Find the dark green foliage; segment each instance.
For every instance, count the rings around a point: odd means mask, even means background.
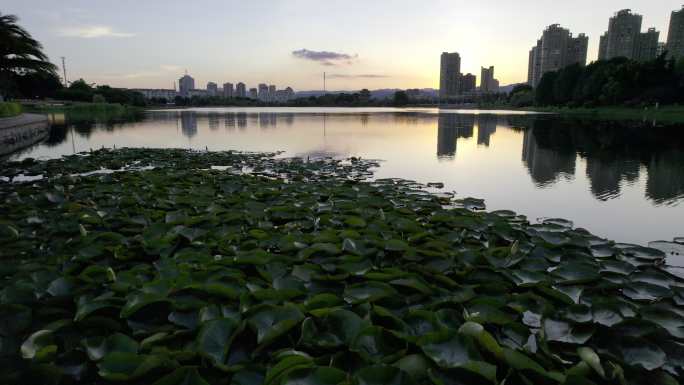
[[[597,61],[585,67],[575,64],[554,72],[544,74],[535,92],[535,104],[539,106],[556,106],[587,107],[623,105],[637,107],[659,103],[664,105],[684,102],[684,74],[673,60],[667,60],[663,56],[652,61],[640,62],[619,58],[606,61]]]
[[[406,92],[404,91],[396,91],[393,97],[393,103],[394,105],[399,107],[404,106],[408,104],[410,100]]]
[[[22,113],[22,109],[21,105],[17,103],[5,102],[0,102],[0,118],[3,118],[16,116],[21,114]]]
[[[102,97],[106,103],[115,104],[129,105],[141,107],[146,105],[144,97],[141,93],[132,90],[112,88],[106,85],[94,86],[81,79],[71,83],[69,87],[62,89],[57,92],[55,97],[58,99],[77,102],[92,102]]]
[[[508,211],[488,212],[467,210],[483,205],[476,199],[454,200],[422,191],[423,185],[394,178],[366,181],[376,163],[357,159],[306,162],[296,159],[274,160],[274,154],[211,153],[170,150],[125,149],[117,151],[103,150],[47,161],[27,160],[2,164],[2,176],[43,175],[44,179],[27,183],[0,181],[0,384],[107,384],[325,384],[661,384],[677,383],[684,373],[684,280],[663,266],[664,255],[656,250],[602,240],[558,218],[531,225],[524,217]],[[119,171],[81,175],[102,168]]]
[[[24,75],[28,73],[50,75],[54,76],[56,71],[56,66],[49,62],[48,56],[44,54],[42,45],[31,36],[24,28],[17,24],[18,18],[13,15],[4,15],[0,14],[0,95],[4,95],[8,96],[12,95],[16,85],[16,77]]]

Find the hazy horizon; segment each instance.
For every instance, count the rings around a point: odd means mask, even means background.
[[[302,90],[322,89],[322,72],[328,72],[327,88],[337,90],[393,88],[439,88],[439,57],[442,51],[459,52],[462,58],[462,71],[476,74],[479,80],[481,66],[496,66],[496,75],[502,85],[526,81],[528,53],[547,25],[558,23],[575,34],[586,33],[590,38],[588,61],[597,59],[599,37],[607,28],[609,18],[620,9],[629,8],[645,17],[642,28],[656,27],[660,32],[660,41],[666,41],[670,12],[681,9],[681,1],[670,0],[646,3],[642,0],[578,1],[560,4],[537,0],[524,0],[517,2],[432,0],[417,4],[406,0],[366,2],[355,0],[334,3],[309,0],[278,0],[249,3],[234,1],[197,1],[190,6],[185,2],[152,0],[143,2],[126,0],[116,2],[24,0],[6,0],[0,12],[18,15],[21,24],[43,45],[52,62],[61,66],[60,56],[67,57],[68,80],[83,78],[90,82],[128,88],[170,88],[186,69],[195,78],[197,87],[202,89],[209,80],[219,84],[244,82],[250,87],[265,83]]]

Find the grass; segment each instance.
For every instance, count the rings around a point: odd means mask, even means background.
[[[45,114],[62,113],[66,115],[69,121],[73,122],[84,121],[108,121],[124,119],[141,114],[144,110],[139,107],[128,106],[119,104],[105,103],[73,103],[75,104],[57,105],[35,105],[26,108],[30,112],[41,113]]]
[[[661,123],[684,123],[684,106],[674,105],[676,106],[666,106],[658,108],[634,108],[617,106],[611,107],[582,108],[559,107],[534,107],[526,108],[526,110],[556,113],[562,116],[574,117],[591,118],[601,120],[634,120],[655,121]]]
[[[0,105],[0,118],[12,117],[20,115],[22,112],[22,107],[20,104],[11,102],[2,102]]]

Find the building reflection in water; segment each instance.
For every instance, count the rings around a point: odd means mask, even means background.
[[[473,137],[473,133],[475,122],[475,115],[449,114],[439,114],[438,121],[437,155],[440,160],[447,160],[455,157],[457,149],[457,142],[459,138],[467,139]]]
[[[53,116],[50,134],[40,146],[57,147],[75,137],[87,140],[99,131],[122,130],[139,130],[141,126],[178,125],[183,136],[192,138],[198,135],[198,120],[214,131],[223,119],[226,130],[239,129],[241,134],[249,135],[248,130],[275,128],[279,125],[311,124],[312,119],[319,119],[323,135],[327,118],[333,127],[350,124],[360,126],[359,136],[372,132],[376,125],[411,125],[419,123],[431,126],[437,121],[437,156],[439,160],[455,159],[459,140],[472,138],[477,123],[477,145],[486,146],[486,151],[498,151],[491,144],[491,137],[499,130],[502,135],[520,136],[522,143],[522,166],[526,168],[534,185],[538,188],[548,188],[559,182],[586,177],[589,193],[598,200],[605,201],[620,197],[626,189],[626,185],[638,185],[630,189],[643,188],[644,197],[656,205],[676,205],[684,200],[684,130],[677,126],[653,126],[640,123],[587,121],[540,117],[451,114],[376,114],[362,113],[353,116],[344,114],[299,115],[291,113],[263,113],[231,112],[206,114],[189,111],[158,111],[141,116],[84,119],[77,116]],[[344,138],[336,137],[335,148],[345,145]],[[414,155],[434,157],[434,153]],[[211,135],[222,135],[226,133],[212,132]],[[133,121],[137,125],[125,125]],[[329,149],[324,145],[320,151]],[[578,163],[584,169],[578,170]],[[387,135],[394,136],[393,131]]]
[[[215,112],[208,114],[208,121],[209,127],[211,131],[215,131],[219,128],[220,122],[220,114],[219,114]]]
[[[589,182],[591,194],[598,200],[605,201],[621,197],[624,185],[637,183],[642,178],[646,178],[645,197],[658,205],[675,204],[684,198],[684,132],[677,127],[645,127],[639,123],[583,121],[537,118],[529,121],[523,137],[523,161],[536,185],[542,188],[549,187],[563,178],[572,179],[575,174],[576,161],[578,156],[585,160],[586,166],[585,174]]]
[[[540,188],[545,188],[555,183],[562,178],[569,180],[573,179],[575,174],[576,160],[576,153],[571,150],[566,150],[559,148],[553,148],[548,142],[544,143],[545,138],[542,134],[550,132],[542,129],[535,130],[535,126],[550,123],[546,121],[534,121],[531,128],[525,130],[523,136],[522,159],[529,172],[534,184]],[[543,144],[539,145],[541,140]]]
[[[478,145],[483,145],[489,148],[490,142],[490,137],[496,133],[497,125],[499,120],[499,116],[487,114],[479,115],[478,116],[477,120],[478,124],[478,137],[477,141]]]
[[[196,113],[192,111],[181,111],[180,115],[181,127],[182,134],[186,137],[191,138],[197,135],[198,132],[197,117]]]
[[[243,112],[238,112],[236,116],[237,116],[237,123],[238,129],[242,130],[241,131],[246,129],[247,125],[247,114]]]
[[[226,113],[224,116],[224,128],[230,131],[234,130],[236,126],[236,114],[234,113]]]

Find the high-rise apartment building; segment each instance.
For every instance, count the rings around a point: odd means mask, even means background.
[[[668,36],[666,45],[666,49],[671,57],[684,58],[684,5],[681,10],[672,12],[670,22]]]
[[[233,98],[235,95],[234,91],[234,87],[232,83],[224,83],[223,86],[223,97],[226,98]]]
[[[541,39],[537,40],[537,45],[533,47],[529,54],[528,65],[528,84],[535,87],[539,84],[543,75],[548,72],[559,70],[567,66],[578,63],[583,66],[587,63],[588,38],[585,34],[581,34],[576,37],[573,36],[568,29],[562,28],[559,24],[555,24],[548,27],[543,33]]]
[[[236,97],[243,98],[247,97],[246,85],[244,83],[240,82],[236,84],[236,89],[235,93]]]
[[[469,73],[464,75],[460,78],[461,82],[460,81],[459,89],[461,94],[465,94],[472,93],[476,88],[477,83],[477,79],[476,75]]]
[[[619,57],[642,61],[652,60],[656,57],[656,53],[658,44],[659,32],[652,28],[642,34],[641,30],[643,17],[641,15],[633,13],[630,9],[625,9],[616,13],[609,21],[608,31],[601,36],[599,48],[599,60],[608,60]]]
[[[276,100],[276,92],[277,90],[275,85],[269,85],[268,90],[268,95],[267,100],[271,102]]]
[[[249,91],[249,98],[254,99],[258,99],[258,92],[257,88],[250,88]]]
[[[495,93],[499,91],[499,81],[494,78],[494,67],[492,66],[488,68],[482,67],[481,70],[481,80],[480,91],[483,93]]]
[[[658,55],[659,38],[660,32],[654,28],[650,28],[647,32],[639,34],[638,41],[637,45],[634,59],[640,61],[647,61],[655,59]]]
[[[207,85],[206,89],[209,96],[217,96],[218,92],[218,86],[216,83],[212,82],[208,82]]]
[[[459,88],[458,86],[461,67],[461,59],[459,53],[451,53],[443,52],[441,56],[440,71],[440,89],[439,91],[440,99],[447,99],[459,95]]]
[[[262,101],[267,101],[269,96],[269,89],[268,85],[262,83],[258,85],[258,99]]]
[[[179,86],[179,95],[185,97],[189,97],[190,93],[190,91],[195,89],[195,82],[193,78],[186,74],[184,76],[180,78],[178,82]]]

